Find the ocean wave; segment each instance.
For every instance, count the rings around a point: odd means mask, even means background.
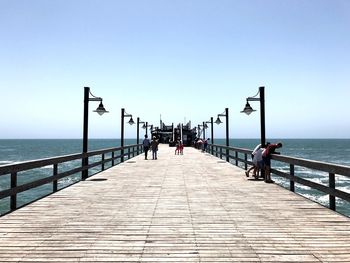
[[[12,152],[16,150],[16,149],[11,148],[1,147],[1,152]]]
[[[309,199],[317,202],[323,205],[328,205],[329,201],[329,196],[327,195],[317,195],[306,193],[301,193],[299,194]]]
[[[41,167],[38,169],[45,169],[43,170],[48,169],[53,169],[53,165],[49,165]]]
[[[336,189],[337,189],[344,192],[349,193],[350,193],[350,186],[344,186],[340,187],[336,187]]]

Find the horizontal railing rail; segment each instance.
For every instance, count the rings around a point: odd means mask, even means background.
[[[329,195],[329,208],[336,211],[336,198],[339,198],[348,202],[350,202],[350,193],[337,189],[336,188],[336,174],[350,178],[350,167],[348,166],[334,164],[305,159],[298,158],[276,154],[272,154],[271,159],[287,165],[289,172],[279,170],[278,168],[272,168],[271,171],[274,175],[285,178],[289,180],[289,190],[295,192],[295,183],[303,185],[322,192]],[[234,161],[236,166],[243,164],[246,171],[249,165],[253,165],[252,161],[248,160],[252,152],[252,150],[242,148],[222,146],[224,145],[208,144],[207,152],[221,159],[226,159],[226,152],[228,153],[229,161]],[[296,167],[302,167],[318,171],[328,173],[328,185],[324,185],[301,177],[296,174]]]
[[[87,170],[88,171],[92,168],[99,166],[101,166],[101,171],[105,170],[105,165],[110,163],[110,168],[120,163],[138,155],[143,151],[141,143],[122,147],[109,148],[105,149],[92,151],[85,153],[80,153],[55,157],[29,161],[19,163],[0,166],[0,179],[6,178],[4,177],[9,175],[9,187],[6,189],[0,189],[0,200],[10,197],[10,208],[8,212],[15,210],[23,206],[18,206],[17,197],[18,194],[38,187],[52,183],[52,190],[49,194],[58,191],[58,182],[59,180]],[[24,183],[18,185],[18,173],[29,171],[34,169],[46,167],[52,165],[52,175],[51,175],[31,181],[29,177]],[[65,171],[59,172],[58,164],[65,164],[69,162],[76,161],[91,157],[95,157],[97,156],[101,156],[100,160],[89,163],[88,165],[82,166],[82,162],[76,162],[75,167]],[[39,196],[30,202],[23,204],[25,205],[46,196],[47,195]],[[109,154],[108,158],[105,157]],[[60,190],[66,187],[66,186],[60,189]]]

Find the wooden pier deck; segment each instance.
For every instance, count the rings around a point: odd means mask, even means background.
[[[144,160],[143,156],[139,156],[74,185],[0,218],[0,262],[350,262],[350,219],[273,184],[247,180],[242,170],[219,159],[191,148],[185,148],[184,155],[174,155],[173,149],[161,145],[158,160]]]

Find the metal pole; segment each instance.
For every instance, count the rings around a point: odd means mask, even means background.
[[[88,87],[84,87],[84,107],[83,126],[83,154],[87,153],[88,147],[88,109],[90,88]],[[88,170],[83,170],[82,173],[82,180],[85,180],[87,177],[88,179]],[[88,165],[88,158],[83,157],[82,161],[82,165],[83,167]]]
[[[146,135],[148,135],[148,122],[146,122]]]
[[[198,132],[198,136],[197,136],[199,140],[200,138],[200,125],[198,123],[197,128]]]
[[[213,117],[211,117],[211,144],[214,144],[213,127]],[[213,154],[213,146],[211,150],[212,156]]]
[[[259,88],[260,96],[260,109],[261,127],[261,144],[263,148],[266,143],[265,126],[265,101],[264,86],[263,86]]]
[[[203,140],[207,139],[204,137],[206,137],[205,134],[205,122],[203,122]]]
[[[124,118],[125,110],[123,107],[121,110],[121,162],[125,161],[124,160],[124,148],[123,150],[124,144]]]
[[[183,141],[183,124],[180,124],[180,130],[181,128],[180,132],[180,136],[182,143]]]
[[[139,145],[138,147],[139,141],[139,125],[140,119],[141,118],[137,117],[137,143],[136,141],[137,147],[137,156],[139,153]]]
[[[229,144],[229,115],[228,108],[225,108],[226,122],[226,145],[228,148]],[[229,151],[230,150],[226,149],[226,161],[229,162]]]
[[[213,132],[214,134],[213,127],[213,117],[211,117],[211,143],[214,144],[214,137]]]
[[[174,134],[174,123],[172,123],[172,137],[173,143],[175,141]]]

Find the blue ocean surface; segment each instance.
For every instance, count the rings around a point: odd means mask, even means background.
[[[78,139],[15,139],[13,140],[0,140],[0,165],[12,164],[30,160],[40,159],[77,153],[81,153],[82,149],[82,140]],[[268,139],[272,143],[281,141],[284,145],[279,151],[284,155],[299,158],[350,166],[350,139]],[[52,166],[49,166],[18,173],[18,185],[52,175]],[[52,192],[52,186],[45,185],[40,187],[20,193],[17,198],[19,206],[29,202]],[[328,185],[328,174],[296,166],[295,175],[321,184]],[[329,196],[323,193],[302,185],[296,184],[296,192],[323,205],[328,206]],[[120,139],[89,139],[89,151],[115,147],[120,146]],[[260,142],[259,139],[230,139],[230,146],[248,149],[252,149]],[[336,188],[343,191],[350,193],[350,178],[342,176],[336,176]],[[59,180],[59,189],[76,182],[80,180],[81,173]],[[350,217],[350,204],[345,201],[337,199],[337,211]],[[61,172],[81,165],[81,160],[59,165],[59,171]],[[8,189],[10,184],[9,175],[0,176],[0,190]],[[9,198],[5,198],[0,201],[0,214],[6,213],[9,209]],[[287,172],[289,171],[289,166],[283,163],[272,161],[272,167]],[[288,189],[290,182],[280,177],[272,176],[276,183]],[[136,144],[136,139],[126,139],[124,143],[126,145]],[[225,139],[215,139],[215,144],[225,145]],[[96,167],[88,173],[92,174],[100,171],[100,167]],[[243,167],[243,163],[239,166]]]

